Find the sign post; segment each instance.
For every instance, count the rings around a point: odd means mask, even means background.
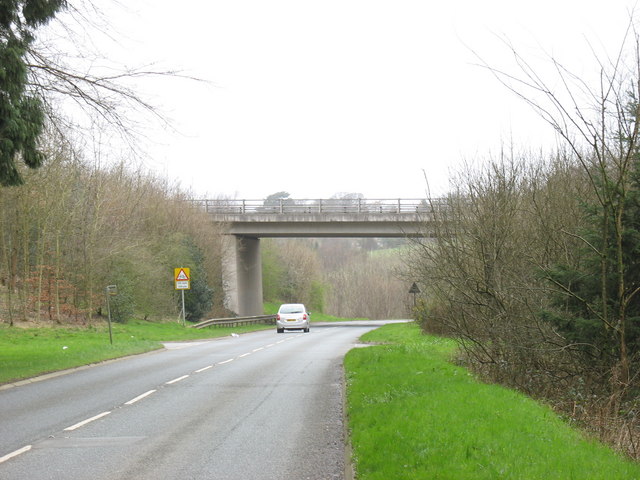
[[[414,298],[413,305],[415,310],[416,307],[416,294],[422,293],[421,292],[416,282],[413,282],[413,283],[409,291],[409,293],[413,294],[413,300]]]
[[[182,307],[182,321],[184,327],[186,324],[186,315],[184,295],[184,291],[190,289],[190,268],[184,267],[174,268],[174,275],[175,289],[181,291]]]
[[[107,304],[108,316],[108,322],[109,330],[110,344],[113,345],[112,332],[112,327],[110,307],[110,297],[118,295],[117,285],[108,285],[105,289],[106,300]]]

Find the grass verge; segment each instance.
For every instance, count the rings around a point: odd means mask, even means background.
[[[621,457],[608,448],[586,438],[566,424],[550,409],[517,392],[499,386],[480,383],[465,369],[454,365],[448,361],[456,347],[452,340],[422,335],[418,327],[412,324],[387,325],[364,336],[362,341],[387,343],[350,351],[345,359],[347,386],[347,407],[353,452],[354,467],[359,480],[388,479],[453,479],[584,480],[618,480],[640,479],[640,465]]]
[[[235,327],[196,329],[186,328],[177,323],[156,323],[140,321],[132,321],[125,324],[113,323],[113,345],[110,344],[107,323],[85,327],[57,327],[15,328],[0,324],[0,384],[27,378],[42,374],[85,365],[119,357],[151,351],[162,347],[161,342],[213,338],[262,329],[275,328],[270,325],[250,325],[242,327]]]

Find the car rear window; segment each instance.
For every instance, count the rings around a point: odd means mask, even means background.
[[[282,306],[280,309],[280,313],[303,313],[303,307],[298,305],[291,305],[289,306]]]

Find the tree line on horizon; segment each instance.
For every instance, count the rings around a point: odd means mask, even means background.
[[[302,302],[312,310],[344,318],[392,319],[410,317],[409,286],[403,273],[406,269],[402,261],[402,252],[406,246],[406,239],[376,239],[326,238],[292,239],[262,239],[263,292],[265,301],[276,303]]]
[[[206,214],[192,205],[187,194],[169,183],[139,169],[135,170],[120,160],[105,167],[86,159],[62,139],[52,134],[43,140],[44,163],[38,170],[22,168],[23,185],[0,188],[0,314],[4,323],[29,320],[62,323],[84,323],[104,313],[106,285],[117,285],[119,294],[110,301],[116,321],[125,321],[134,316],[154,320],[177,318],[180,308],[173,282],[173,268],[189,267],[193,270],[192,289],[186,297],[187,319],[198,319],[204,314],[225,312],[221,275],[223,241],[219,226],[210,221]]]

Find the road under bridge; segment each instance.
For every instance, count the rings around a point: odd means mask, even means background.
[[[240,316],[261,315],[263,311],[262,274],[260,246],[260,238],[271,237],[354,237],[395,238],[432,236],[428,229],[434,214],[441,206],[441,201],[425,199],[326,199],[306,200],[288,199],[266,200],[223,200],[199,200],[194,202],[208,212],[214,221],[223,225],[225,233],[235,238],[225,255],[224,283],[227,307]]]

